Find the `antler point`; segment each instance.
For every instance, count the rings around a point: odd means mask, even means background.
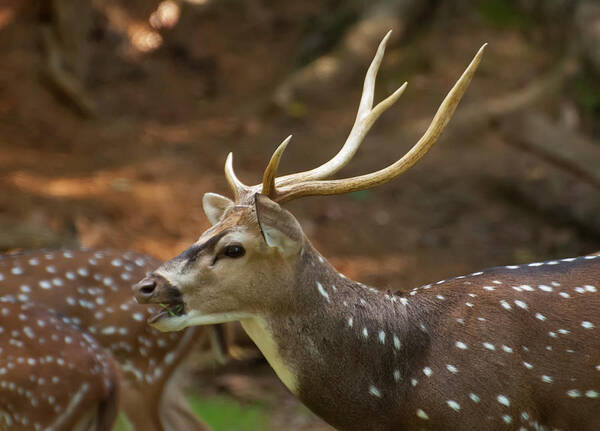
[[[262,189],[262,193],[268,196],[272,196],[276,193],[275,186],[275,180],[277,171],[281,157],[292,137],[290,134],[277,148],[273,154],[265,170],[263,177]]]

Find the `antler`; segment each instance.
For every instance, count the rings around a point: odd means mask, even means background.
[[[285,185],[305,181],[324,179],[333,175],[345,166],[350,161],[357,151],[365,137],[381,114],[394,104],[403,93],[407,86],[406,82],[393,93],[373,108],[376,77],[385,52],[386,45],[392,32],[391,29],[385,36],[378,47],[376,54],[370,65],[365,77],[361,98],[355,122],[348,137],[340,150],[334,157],[324,164],[309,171],[288,175],[277,179],[277,185]]]
[[[252,193],[253,188],[246,185],[238,179],[234,171],[233,166],[233,154],[230,152],[227,157],[225,165],[225,175],[228,182],[234,194],[234,199],[236,202],[241,200],[247,195]]]
[[[391,32],[388,32],[380,44],[376,54],[366,74],[362,95],[355,123],[346,141],[341,149],[332,159],[320,166],[311,170],[276,178],[276,173],[282,154],[292,136],[283,141],[273,155],[264,173],[262,185],[246,186],[235,176],[232,165],[231,153],[228,157],[225,170],[227,179],[234,191],[236,201],[250,194],[261,192],[280,203],[305,196],[340,194],[370,188],[387,182],[395,178],[413,166],[436,142],[449,121],[466,90],[481,60],[486,44],[482,46],[457,82],[444,99],[427,130],[419,140],[400,160],[381,170],[368,174],[350,178],[334,180],[323,180],[343,168],[353,157],[369,130],[381,114],[396,102],[406,88],[406,83],[372,109],[376,75],[382,59],[386,44]]]
[[[270,196],[276,192],[275,187],[276,174],[279,164],[281,157],[292,137],[292,134],[283,141],[275,151],[272,156],[266,169],[263,176],[262,193],[268,196]]]

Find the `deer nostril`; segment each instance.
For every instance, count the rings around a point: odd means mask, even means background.
[[[156,281],[152,279],[143,279],[138,285],[138,291],[141,295],[145,296],[149,296],[153,294],[156,287]]]

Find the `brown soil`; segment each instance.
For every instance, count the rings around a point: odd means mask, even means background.
[[[275,87],[289,73],[292,55],[301,35],[303,19],[318,10],[318,1],[290,2],[255,23],[245,22],[236,8],[216,7],[186,23],[185,31],[174,32],[163,47],[149,54],[125,55],[107,34],[92,40],[89,92],[101,110],[96,120],[83,120],[51,92],[43,79],[41,58],[32,15],[24,12],[0,28],[0,235],[9,238],[25,225],[33,234],[13,246],[47,245],[37,233],[52,245],[71,243],[74,237],[85,246],[127,248],[168,259],[187,247],[208,225],[201,208],[202,193],[209,191],[229,195],[222,169],[227,152],[233,151],[238,175],[249,184],[258,182],[271,152],[286,135],[295,134],[282,163],[281,172],[303,171],[324,161],[340,147],[353,121],[361,87],[361,70],[348,88],[337,88],[302,101],[302,115],[291,117],[269,103]],[[289,205],[318,249],[348,276],[380,287],[398,290],[491,266],[583,254],[600,249],[600,233],[583,222],[600,207],[599,193],[565,172],[506,143],[492,122],[451,128],[418,166],[394,182],[367,192],[327,198],[310,198]],[[553,67],[553,55],[519,32],[505,29],[490,30],[475,19],[464,19],[412,37],[410,43],[389,46],[377,92],[380,98],[408,79],[410,88],[396,106],[384,115],[343,177],[371,171],[395,160],[418,138],[410,124],[434,113],[439,102],[483,40],[492,44],[462,106],[474,105],[518,89]],[[316,419],[292,428],[293,418],[282,408],[281,429],[315,429]],[[542,107],[551,115],[561,96],[557,95]]]

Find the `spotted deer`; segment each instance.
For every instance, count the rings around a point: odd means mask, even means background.
[[[163,334],[145,323],[147,317],[156,312],[161,307],[151,308],[138,305],[131,296],[131,286],[158,264],[157,260],[143,254],[110,250],[77,250],[39,251],[0,256],[0,294],[12,294],[18,301],[35,303],[59,314],[93,338],[115,358],[121,378],[120,410],[124,413],[135,431],[173,430],[180,431],[208,429],[189,409],[182,392],[190,363],[200,359],[206,367],[214,355],[208,350],[212,329],[190,328],[180,333]],[[0,315],[0,324],[5,319]]]
[[[117,417],[118,405],[118,387],[119,381],[116,364],[110,354],[106,351],[91,337],[45,308],[28,302],[21,302],[12,295],[0,296],[0,429],[16,431],[46,430],[61,431],[110,431]]]
[[[150,318],[148,323],[163,331],[176,331],[186,327],[239,320],[284,384],[307,406],[334,427],[345,430],[391,430],[414,429],[456,430],[553,429],[600,430],[600,295],[600,258],[592,256],[494,268],[398,292],[384,292],[347,278],[328,263],[310,243],[294,216],[279,205],[303,196],[332,195],[365,189],[390,181],[415,164],[436,141],[449,120],[481,60],[484,45],[446,97],[423,136],[402,159],[379,171],[348,179],[327,179],[348,163],[376,118],[400,97],[405,85],[373,108],[374,81],[387,40],[385,36],[367,73],[356,121],[344,146],[332,159],[315,169],[276,178],[276,170],[289,138],[278,147],[265,170],[262,184],[247,187],[234,174],[231,153],[224,169],[235,199],[208,193],[203,198],[204,210],[212,225],[190,248],[163,264],[134,287],[138,303],[168,303],[173,313],[162,312]]]

